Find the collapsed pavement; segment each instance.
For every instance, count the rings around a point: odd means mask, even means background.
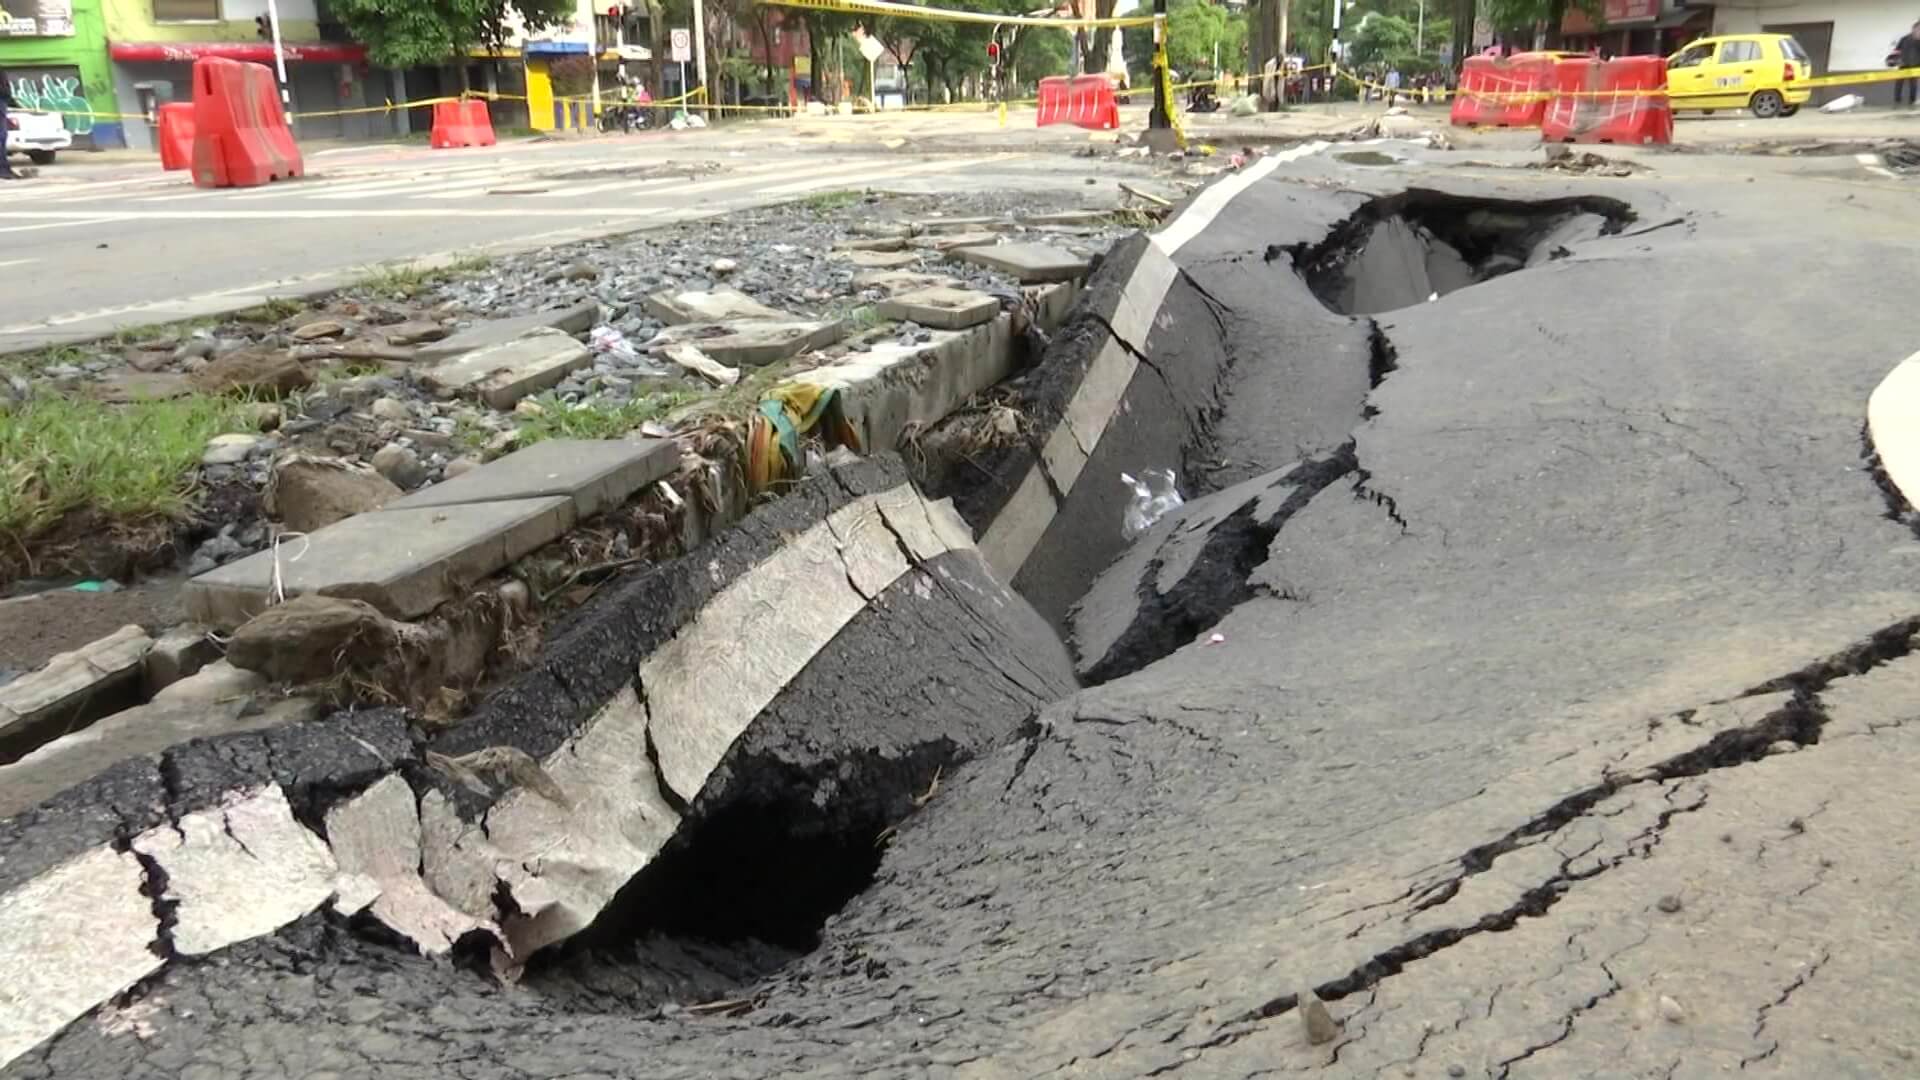
[[[1235,528],[1236,511],[1204,497],[1303,460],[1336,459],[1341,473],[1281,519],[1204,636],[1102,686],[1065,697],[942,781],[890,837],[872,877],[781,970],[745,986],[687,977],[695,949],[609,948],[506,994],[468,973],[371,944],[316,914],[220,952],[224,967],[177,965],[13,1062],[7,1076],[271,1075],[320,1068],[365,1075],[765,1075],[811,1071],[873,1076],[1222,1075],[1600,1076],[1623,1072],[1907,1073],[1917,1043],[1900,1011],[1907,947],[1887,933],[1915,857],[1896,823],[1910,821],[1912,650],[1920,597],[1909,585],[1911,532],[1888,517],[1858,445],[1864,394],[1908,348],[1897,326],[1833,325],[1830,305],[1918,270],[1912,250],[1888,239],[1856,239],[1862,257],[1739,321],[1699,320],[1708,291],[1760,287],[1808,236],[1769,214],[1792,187],[1745,186],[1712,217],[1687,212],[1698,191],[1643,189],[1627,200],[1641,227],[1685,215],[1689,227],[1590,237],[1547,263],[1364,319],[1330,312],[1281,252],[1318,244],[1396,181],[1350,174],[1308,154],[1222,181],[1149,241],[1159,256],[1108,260],[1064,343],[1059,416],[1022,424],[1017,391],[995,405],[1016,413],[998,488],[1056,476],[1042,450],[1072,417],[1112,461],[1045,495],[1032,553],[1083,485],[1113,482],[1106,465],[1180,470],[1205,533]],[[1159,415],[1141,436],[1123,426],[1131,386],[1188,356],[1184,336],[1141,345],[1163,316],[1199,341],[1202,430]],[[1146,272],[1214,297],[1193,313],[1118,310]],[[1535,186],[1458,179],[1453,194],[1512,202],[1582,194],[1580,181]],[[1092,583],[1121,548],[1117,503],[1092,516],[1103,544],[1070,569]],[[1101,387],[1098,410],[1070,411],[1083,386]],[[1111,579],[1139,601],[1138,568]],[[1806,364],[1817,331],[1828,363]]]

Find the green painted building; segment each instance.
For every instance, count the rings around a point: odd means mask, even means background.
[[[0,0],[0,68],[6,71],[14,97],[21,107],[61,112],[78,148],[102,148],[126,146],[126,129],[119,115],[100,0]]]

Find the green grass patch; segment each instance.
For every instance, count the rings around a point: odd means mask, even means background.
[[[549,393],[532,399],[541,411],[521,422],[516,446],[523,447],[549,439],[607,439],[619,437],[637,429],[649,421],[659,420],[680,407],[698,399],[699,395],[691,392],[675,390],[656,393],[622,402],[594,399],[572,406]]]
[[[807,196],[801,200],[801,205],[815,212],[826,212],[851,206],[861,201],[864,197],[861,192],[852,190],[838,190],[815,193]]]
[[[249,428],[240,414],[242,403],[230,399],[199,397],[109,405],[77,397],[40,396],[0,415],[0,528],[24,536],[43,528],[70,511],[86,507],[112,519],[182,515],[189,507],[193,471],[213,435]]]
[[[389,299],[404,300],[414,298],[434,286],[454,278],[484,271],[492,261],[484,256],[470,256],[460,258],[443,267],[431,269],[401,264],[385,264],[372,267],[367,270],[359,283],[359,288]]]

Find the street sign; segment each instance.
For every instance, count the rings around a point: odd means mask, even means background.
[[[691,58],[691,41],[690,32],[685,29],[671,29],[670,34],[671,61],[678,63],[687,63]]]
[[[867,36],[860,39],[859,49],[863,57],[870,62],[876,61],[884,51],[884,47],[876,37]]]

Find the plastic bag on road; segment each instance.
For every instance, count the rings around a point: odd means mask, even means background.
[[[1847,94],[1833,100],[1821,106],[1819,111],[1823,113],[1839,113],[1853,110],[1858,108],[1866,102],[1860,94]]]
[[[1184,501],[1177,489],[1175,475],[1170,469],[1150,469],[1143,472],[1143,480],[1123,472],[1120,477],[1133,491],[1123,517],[1123,537],[1130,541],[1145,533],[1169,511],[1182,505]]]
[[[589,347],[592,352],[605,356],[621,367],[644,375],[664,377],[676,374],[673,369],[663,366],[651,357],[643,356],[620,330],[610,325],[596,326],[589,336]]]

